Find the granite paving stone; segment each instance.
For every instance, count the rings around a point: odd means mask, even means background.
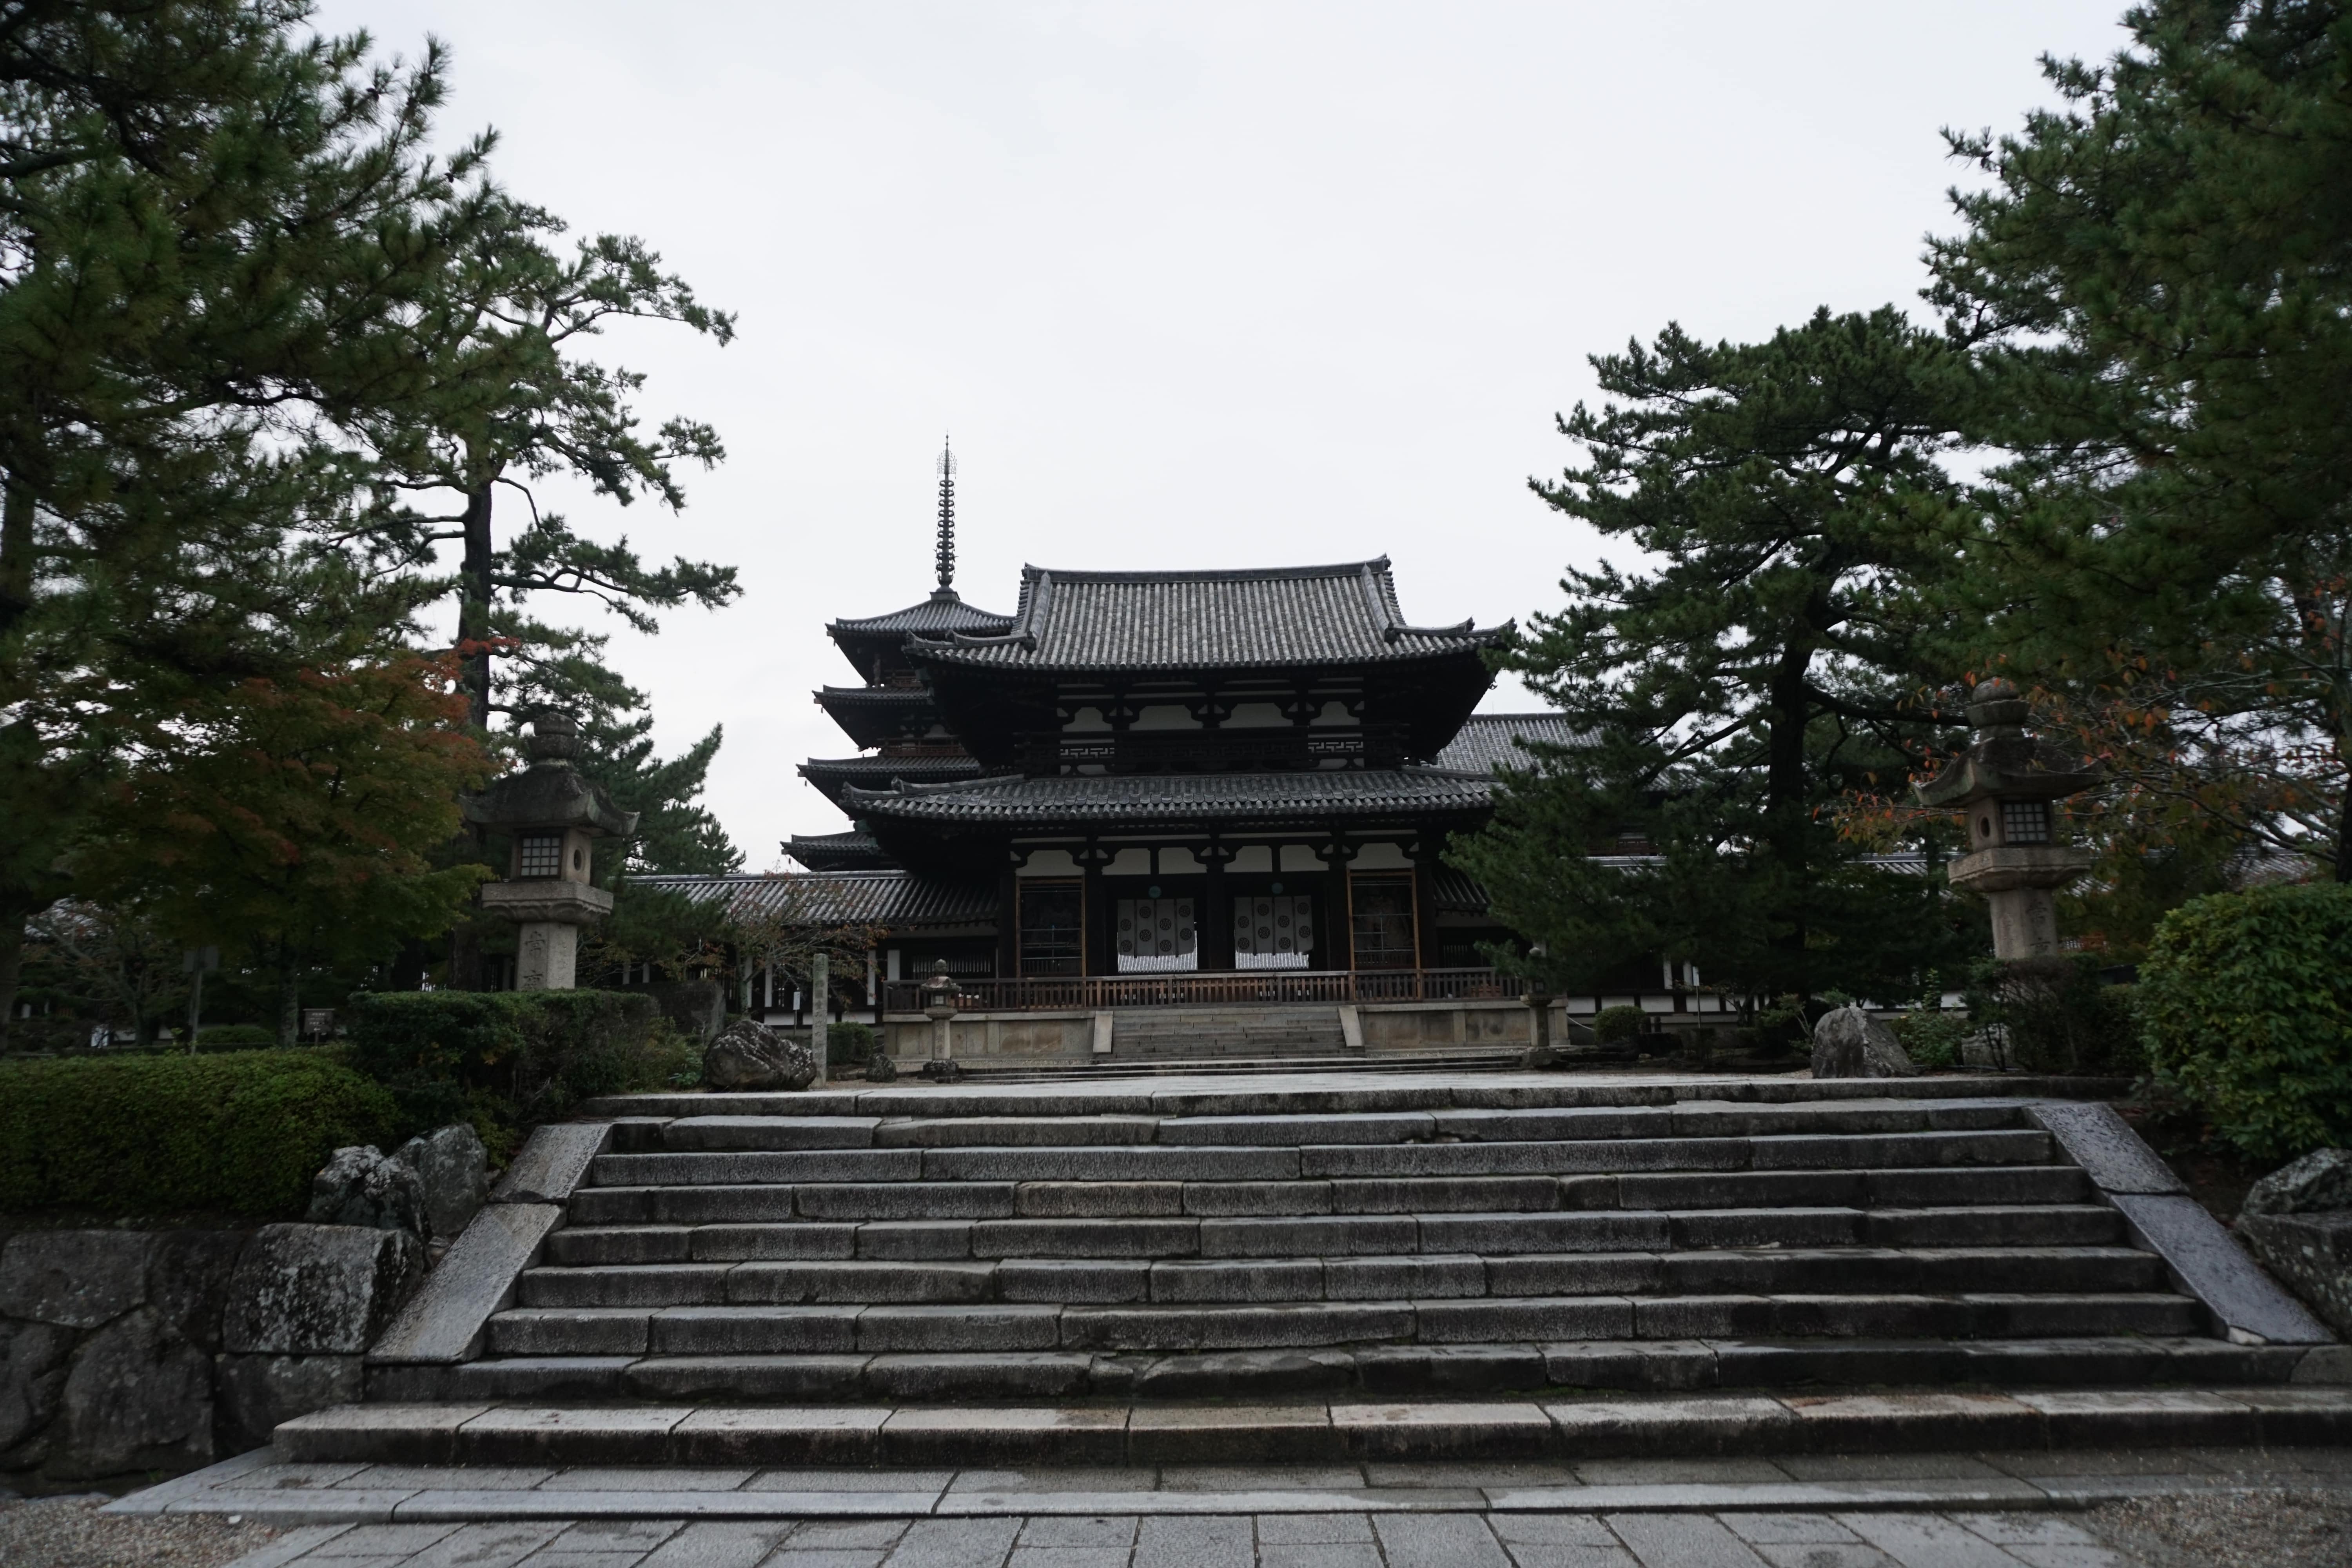
[[[1336,1512],[1325,1514],[1270,1515],[1258,1519],[1258,1535],[1261,1545],[1351,1543],[1370,1545],[1375,1540],[1369,1514]]]
[[[409,1568],[511,1568],[546,1544],[564,1528],[562,1521],[500,1521],[463,1525],[409,1559]]]
[[[1724,1513],[1717,1516],[1726,1527],[1744,1540],[1755,1544],[1825,1543],[1855,1543],[1861,1540],[1851,1530],[1828,1514],[1796,1512]]]
[[[1703,1514],[1656,1513],[1610,1515],[1606,1521],[1644,1568],[1763,1568],[1766,1560],[1716,1519]]]
[[[1371,1520],[1388,1568],[1511,1568],[1507,1555],[1481,1514],[1381,1514]]]
[[[1255,1558],[1253,1521],[1249,1516],[1158,1516],[1143,1519],[1138,1531],[1131,1568],[1254,1568]]]
[[[887,1558],[888,1568],[1003,1568],[1024,1521],[1016,1517],[962,1520],[918,1520],[911,1524]]]
[[[1382,1568],[1378,1547],[1370,1543],[1268,1543],[1260,1542],[1258,1561],[1259,1568]]]
[[[1937,1515],[1852,1513],[1840,1515],[1840,1521],[1906,1568],[2015,1568],[2019,1560],[2000,1547],[1951,1520]]]
[[[1903,1568],[1875,1547],[1861,1543],[1832,1543],[1829,1544],[1759,1544],[1753,1549],[1775,1568]]]
[[[344,1531],[314,1549],[310,1555],[321,1559],[374,1556],[405,1557],[422,1552],[455,1531],[455,1524],[362,1524]]]

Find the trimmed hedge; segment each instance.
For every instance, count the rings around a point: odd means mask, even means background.
[[[1596,1040],[1603,1045],[1634,1041],[1649,1029],[1649,1016],[1637,1006],[1620,1005],[1601,1009],[1596,1016],[1591,1026]]]
[[[2139,972],[2138,1003],[2150,1057],[2159,1076],[2179,1088],[2210,1118],[2217,1134],[2255,1158],[2284,1161],[2319,1147],[2352,1143],[2352,886],[2329,883],[2272,887],[2194,900],[2163,918]]]
[[[642,993],[576,990],[502,993],[436,992],[362,994],[352,997],[345,1015],[353,1064],[392,1089],[405,1122],[421,1127],[468,1120],[499,1159],[510,1152],[531,1126],[562,1116],[581,1100],[606,1094],[674,1087],[698,1070],[699,1052],[666,1023],[653,997]]]
[[[311,1178],[339,1146],[387,1143],[397,1129],[393,1096],[325,1050],[270,1050],[191,1056],[176,1054],[0,1063],[0,1212],[72,1210],[130,1216],[202,1212],[271,1219],[299,1217],[307,1205]]]

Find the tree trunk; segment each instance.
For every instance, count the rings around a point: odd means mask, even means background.
[[[1768,744],[1765,815],[1769,854],[1785,881],[1780,929],[1769,939],[1786,981],[1802,997],[1810,994],[1805,980],[1807,846],[1805,747],[1810,713],[1806,683],[1813,647],[1809,642],[1791,642],[1783,651],[1769,689],[1772,712]]]
[[[281,984],[278,1027],[279,1043],[282,1047],[291,1047],[299,1044],[300,982],[298,971],[289,968]]]
[[[0,920],[0,1055],[10,1049],[12,1026],[17,1002],[26,919],[20,913],[12,913]]]
[[[463,518],[464,552],[459,574],[460,598],[458,627],[463,682],[467,699],[469,721],[478,730],[488,731],[491,699],[490,611],[494,589],[492,534],[492,484],[485,481],[469,493]]]
[[[2352,883],[2352,781],[2347,781],[2339,805],[2337,837],[2335,856],[2334,879],[2338,884]]]
[[[5,486],[5,503],[0,503],[0,639],[10,635],[32,606],[36,579],[35,563],[34,499],[31,490],[13,480],[0,480],[0,486]]]

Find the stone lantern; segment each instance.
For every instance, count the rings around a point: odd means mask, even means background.
[[[2053,744],[2029,737],[2022,729],[2031,707],[2009,680],[1995,678],[1974,686],[1967,711],[1978,739],[1916,794],[1926,805],[1961,809],[1966,813],[1970,852],[1952,862],[1947,873],[1952,885],[1982,893],[1990,908],[1996,957],[2004,961],[2047,957],[2058,952],[2053,890],[2074,880],[2092,862],[2090,852],[2057,843],[2055,803],[2095,784],[2099,773]]]
[[[959,1076],[960,1071],[952,1058],[952,1019],[957,1016],[959,989],[944,960],[936,961],[931,973],[919,988],[926,1004],[923,1011],[932,1025],[933,1037],[931,1060],[925,1069],[929,1076],[947,1078]]]
[[[576,724],[568,717],[544,712],[534,719],[526,748],[530,765],[494,782],[485,792],[464,802],[467,822],[509,835],[513,845],[507,879],[481,888],[482,908],[514,921],[519,931],[516,989],[528,991],[574,989],[579,928],[611,914],[614,894],[591,883],[592,843],[599,837],[625,837],[635,829],[638,814],[618,810],[602,790],[576,773],[572,761],[580,747]]]

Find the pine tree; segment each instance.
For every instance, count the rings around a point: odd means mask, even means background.
[[[1986,627],[1981,643],[2084,711],[2105,709],[2120,762],[2164,797],[2228,803],[2242,831],[2320,848],[2352,880],[2352,433],[2343,412],[2352,402],[2352,16],[2336,0],[2153,0],[2126,13],[2133,44],[2105,66],[2043,61],[2067,107],[2030,116],[2021,135],[1952,135],[1953,150],[1992,176],[1990,189],[1954,197],[1965,231],[1933,246],[1934,298],[1979,348],[1990,392],[1978,405],[1975,436],[2014,456],[1986,488],[1965,603]]]
[[[1706,345],[1676,328],[1593,363],[1609,403],[1559,422],[1589,460],[1536,489],[1557,510],[1647,552],[1654,568],[1569,572],[1565,610],[1541,616],[1506,662],[1578,725],[1579,743],[1545,749],[1509,779],[1494,825],[1454,852],[1487,885],[1497,916],[1545,949],[1535,968],[1558,984],[1589,989],[1633,959],[1702,961],[1707,980],[1761,995],[1885,987],[1948,955],[1954,933],[1931,881],[1863,868],[1832,816],[1849,795],[1892,793],[1949,723],[1932,696],[1954,673],[1936,668],[1930,610],[1918,589],[1948,567],[1935,523],[1956,489],[1943,468],[1969,381],[1963,354],[1888,307],[1867,315],[1819,314],[1762,343]]]

